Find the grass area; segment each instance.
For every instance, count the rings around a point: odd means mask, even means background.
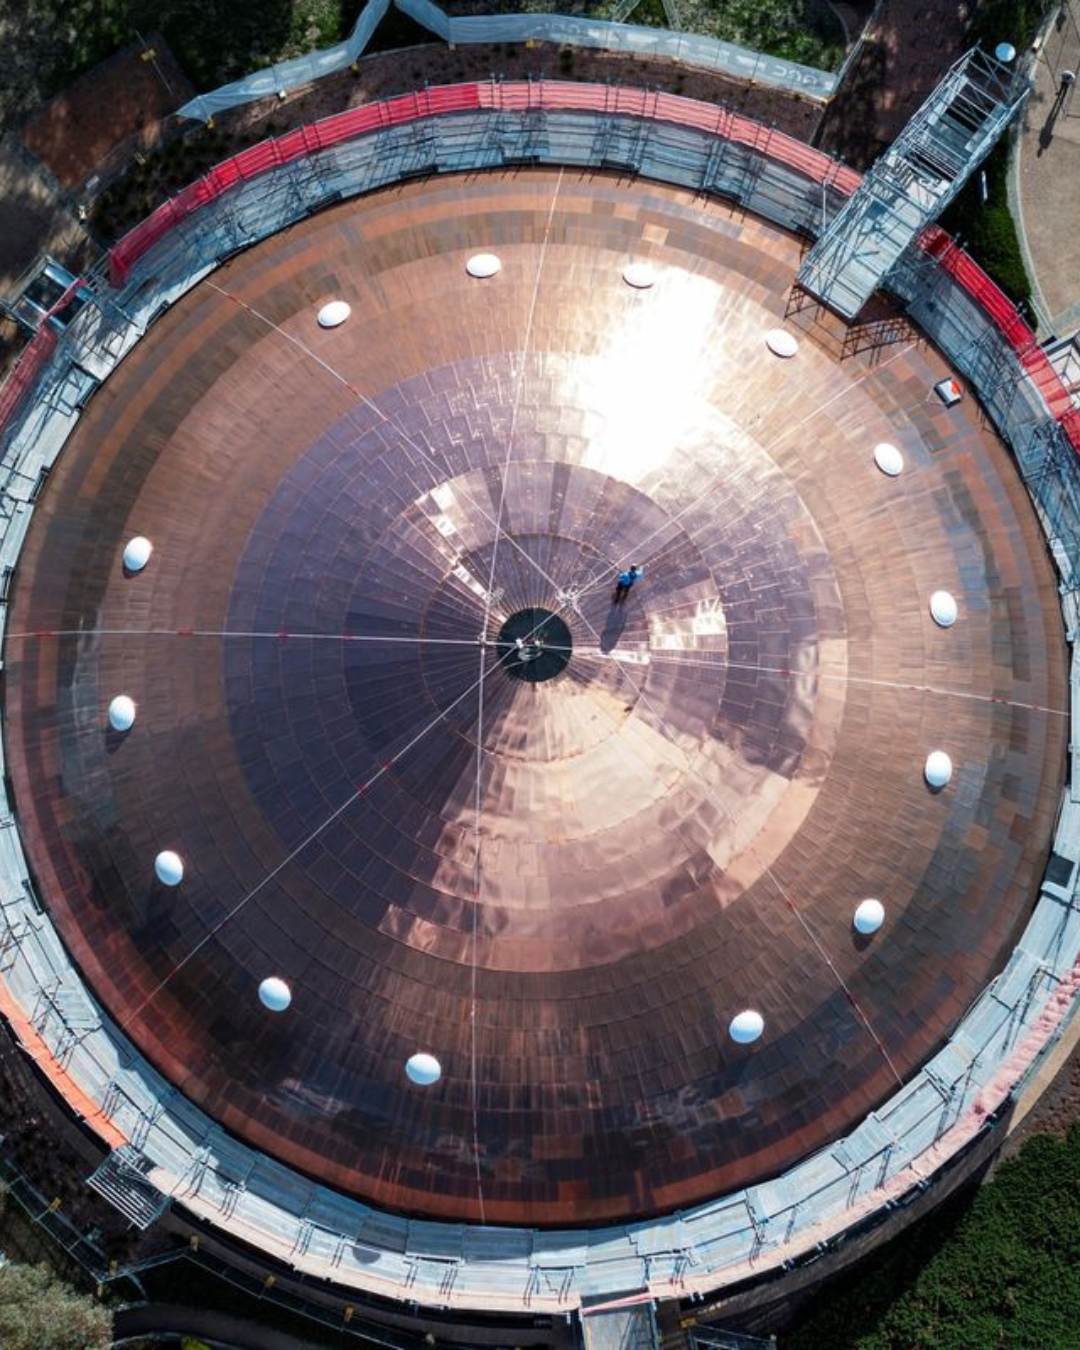
[[[661,28],[669,27],[662,0],[639,0],[638,5],[628,17],[626,22],[633,25]]]
[[[1034,39],[1045,15],[1057,0],[982,0],[968,26],[967,35],[971,45],[981,45],[986,51],[993,52],[1000,42],[1010,42],[1019,51],[1023,51]]]
[[[47,97],[62,90],[77,76],[145,33],[162,31],[193,81],[202,88],[213,88],[261,66],[330,45],[349,31],[361,7],[359,0],[12,0],[11,43],[20,45],[22,59],[34,65],[40,96]],[[9,62],[20,59],[12,51]]]
[[[986,184],[986,202],[982,198],[982,181],[978,170],[941,218],[941,225],[957,238],[1005,294],[1018,306],[1026,306],[1031,299],[1032,287],[1024,262],[1014,221],[1008,204],[1007,181],[1010,150],[1007,137],[994,150],[982,166]]]
[[[365,51],[365,55],[389,51],[432,42],[433,38],[431,33],[392,5],[378,25]],[[346,31],[350,31],[357,15],[362,7],[362,0],[354,1],[352,18],[346,25]]]
[[[676,0],[680,15],[695,29],[764,53],[826,70],[838,69],[845,52],[844,30],[839,20],[829,6],[816,0]]]
[[[1065,1140],[1036,1135],[968,1203],[952,1201],[816,1300],[813,1311],[797,1330],[781,1338],[780,1350],[961,1350],[1080,1350],[1080,1127],[1076,1125]]]
[[[354,8],[344,0],[162,0],[158,3],[150,0],[149,8],[190,77],[200,88],[211,88],[260,67],[330,45],[339,39]],[[133,11],[147,5],[147,0],[125,0]]]

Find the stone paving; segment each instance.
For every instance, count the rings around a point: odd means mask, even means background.
[[[1080,72],[1080,0],[1065,0],[1042,33],[1042,40],[1029,57],[1034,89],[1023,114],[1023,123],[1015,144],[1009,193],[1033,285],[1040,339],[1071,335],[1080,325],[1080,233],[1074,226],[1080,218],[1080,90],[1062,79],[1065,72]]]

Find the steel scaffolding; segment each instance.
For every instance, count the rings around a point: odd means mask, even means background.
[[[29,1056],[111,1153],[94,1186],[136,1222],[167,1203],[313,1280],[414,1304],[561,1316],[591,1300],[647,1288],[651,1297],[693,1297],[765,1273],[815,1261],[826,1248],[915,1197],[1007,1108],[1080,1001],[1080,741],[1080,650],[1074,648],[1071,786],[1063,798],[1054,845],[1054,864],[1008,963],[921,1072],[834,1143],[761,1185],[662,1218],[583,1232],[429,1224],[375,1209],[316,1185],[231,1137],[161,1077],[93,1000],[76,991],[77,971],[35,893],[0,775],[0,1010]],[[164,311],[232,252],[278,232],[320,205],[395,182],[426,164],[442,174],[513,164],[528,156],[555,165],[591,164],[598,148],[632,157],[642,175],[695,191],[722,192],[781,228],[815,234],[858,177],[801,143],[730,112],[655,92],[572,84],[508,82],[433,90],[340,114],[318,126],[248,150],[204,177],[114,247],[109,267],[84,278],[91,299],[61,334],[45,328],[0,396],[0,587],[18,558],[42,474],[60,453],[89,395]],[[940,232],[907,250],[888,287],[906,315],[945,355],[1013,449],[1061,570],[1066,620],[1076,630],[1080,574],[1080,418],[1068,390],[1013,307],[953,242]]]
[[[799,284],[845,318],[854,318],[920,232],[945,209],[996,141],[1029,92],[1029,84],[1004,65],[975,48],[953,66],[888,150],[881,156],[804,259],[798,275]]]

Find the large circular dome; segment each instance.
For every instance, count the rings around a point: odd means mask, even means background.
[[[763,1179],[836,1137],[922,1064],[998,968],[1031,907],[1063,773],[1063,644],[1044,545],[1008,457],[969,411],[927,401],[943,365],[914,342],[844,361],[810,324],[785,362],[768,351],[799,256],[794,239],[673,190],[563,172],[417,184],[334,209],[232,261],[158,322],[88,408],[37,509],[20,568],[8,636],[8,733],[15,797],[39,886],[84,973],[115,1019],[168,1077],[232,1132],[310,1175],[379,1205],[438,1218],[565,1226],[660,1213]],[[890,920],[872,942],[853,929],[852,912],[866,895],[881,896]],[[101,710],[120,688],[139,706],[130,730],[103,729]],[[934,794],[922,774],[932,749],[950,755],[953,779]],[[124,546],[135,534],[153,539],[153,566],[125,568]],[[942,630],[928,608],[937,590],[957,597],[959,621]],[[184,860],[178,885],[157,883],[152,860],[166,849]],[[350,322],[326,330],[316,317],[330,299],[351,305]],[[479,250],[498,254],[500,271],[477,281],[465,266]],[[655,271],[647,290],[625,284],[627,262],[646,259]],[[877,470],[875,445],[902,450],[902,476]],[[747,1008],[764,1026],[753,1042],[727,1034]],[[618,604],[615,577],[634,562],[645,570]],[[259,993],[271,976],[292,998],[271,1010]],[[423,1081],[405,1068],[420,1056],[439,1067]]]

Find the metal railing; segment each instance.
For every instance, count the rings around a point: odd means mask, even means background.
[[[1047,879],[1028,925],[1008,963],[921,1072],[847,1136],[766,1184],[650,1222],[593,1230],[587,1242],[529,1230],[446,1228],[446,1259],[434,1264],[409,1249],[410,1222],[317,1187],[229,1137],[158,1075],[102,1012],[73,1042],[54,1016],[35,1020],[43,991],[78,979],[49,918],[34,904],[17,830],[0,829],[0,1005],[42,1070],[113,1147],[136,1138],[154,1184],[181,1206],[306,1275],[429,1306],[565,1312],[587,1298],[640,1287],[659,1297],[698,1295],[774,1267],[814,1258],[820,1247],[907,1199],[993,1122],[1054,1042],[1077,1003],[1080,924],[1074,879],[1066,889]],[[458,86],[390,101],[286,136],[217,169],[115,247],[110,266],[87,279],[95,300],[72,322],[10,418],[0,443],[6,490],[0,501],[0,567],[15,565],[39,475],[58,455],[85,399],[161,312],[226,257],[323,205],[413,175],[533,163],[611,166],[725,198],[810,238],[828,221],[859,178],[810,148],[730,112],[651,92],[590,86],[518,83]],[[1061,570],[1066,605],[1075,610],[1080,528],[1076,416],[1019,315],[951,241],[930,231],[887,283],[901,304],[961,372],[1015,452]],[[1080,804],[1065,794],[1054,849],[1074,863],[1080,853]]]

